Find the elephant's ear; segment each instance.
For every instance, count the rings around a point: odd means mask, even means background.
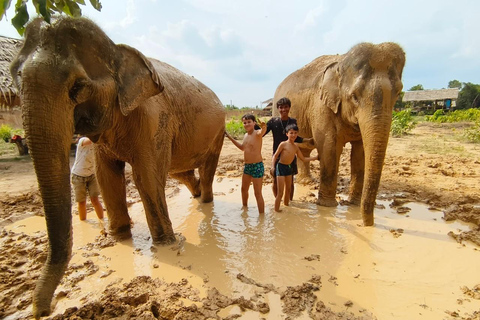
[[[340,97],[340,80],[338,68],[338,63],[333,64],[328,66],[325,70],[321,88],[321,92],[320,96],[323,103],[328,107],[336,114],[338,111],[341,102]]]
[[[123,56],[123,60],[120,65],[120,68],[118,72],[118,100],[122,114],[126,116],[144,101],[149,98],[162,92],[164,88],[160,81],[158,74],[151,63],[142,53],[135,49],[126,45],[121,44],[117,45]]]
[[[18,90],[21,90],[22,83],[21,82],[21,71],[23,64],[28,58],[31,53],[36,49],[40,42],[40,31],[44,20],[40,18],[36,18],[29,23],[26,28],[24,36],[25,38],[23,45],[16,57],[12,62],[10,66],[10,71],[14,84]]]

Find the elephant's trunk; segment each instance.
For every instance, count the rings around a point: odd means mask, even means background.
[[[45,101],[29,100],[28,94],[24,94],[23,107],[24,124],[43,202],[49,241],[49,247],[47,260],[34,292],[33,303],[33,313],[36,318],[50,314],[50,306],[53,295],[67,267],[71,255],[72,241],[72,228],[70,178],[69,152],[73,131],[73,115],[69,115],[66,107],[54,106]],[[50,111],[56,107],[57,112]]]
[[[365,171],[364,180],[361,203],[361,212],[363,220],[365,226],[372,226],[374,223],[374,208],[377,194],[381,178],[382,171],[387,148],[392,117],[392,113],[390,105],[384,103],[377,106],[382,109],[382,113],[379,115],[370,114],[367,121],[361,122],[360,128],[362,133],[362,139],[364,144],[365,158]]]

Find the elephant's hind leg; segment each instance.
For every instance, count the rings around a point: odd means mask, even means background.
[[[199,167],[199,171],[201,191],[201,198],[202,202],[207,203],[213,201],[213,182],[220,154],[219,150],[218,153],[212,153],[207,159],[203,165]]]
[[[187,186],[193,197],[198,197],[201,195],[200,180],[195,177],[195,175],[194,170],[190,170],[188,171],[176,173],[172,173],[170,174],[172,178],[176,179]]]

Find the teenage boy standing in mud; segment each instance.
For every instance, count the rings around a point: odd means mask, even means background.
[[[294,169],[292,165],[295,161],[297,155],[303,162],[317,160],[319,157],[304,157],[299,148],[295,143],[298,136],[298,128],[296,124],[290,124],[285,128],[287,140],[280,143],[272,159],[272,167],[275,171],[278,188],[275,200],[275,211],[280,212],[280,204],[285,190],[284,205],[289,206],[290,194],[290,189],[293,184],[293,179]]]
[[[272,117],[267,123],[267,129],[264,135],[272,131],[273,139],[273,154],[275,154],[277,150],[280,143],[287,140],[287,136],[285,130],[288,125],[293,124],[297,125],[297,120],[289,117],[289,114],[291,106],[291,102],[288,98],[284,97],[277,101],[276,106],[280,113],[280,117]],[[273,178],[272,190],[275,197],[277,196],[277,183],[275,166],[273,166],[270,172]],[[300,143],[305,142],[311,142],[314,140],[310,138],[303,138],[298,135],[294,142]],[[292,163],[293,175],[297,174],[298,172],[296,161],[296,157]],[[294,190],[294,184],[292,179],[290,191],[290,200],[294,199],[293,198]]]
[[[263,158],[261,153],[263,136],[266,130],[266,124],[260,121],[260,129],[255,130],[256,120],[254,114],[247,114],[242,117],[243,125],[246,131],[242,144],[237,141],[227,132],[224,133],[233,143],[237,147],[244,152],[244,162],[245,160],[244,171],[242,177],[242,183],[241,190],[243,207],[247,207],[248,199],[248,193],[250,185],[253,182],[254,191],[257,203],[257,206],[260,214],[264,213],[264,201],[262,193],[262,187],[264,172]]]

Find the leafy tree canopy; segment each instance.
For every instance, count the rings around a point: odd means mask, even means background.
[[[415,91],[424,90],[424,89],[423,85],[419,84],[416,85],[412,87],[411,87],[409,91]]]
[[[456,80],[450,80],[448,84],[448,88],[456,88],[461,89],[462,87],[462,83],[460,81]]]
[[[460,90],[459,95],[457,100],[457,104],[458,108],[464,109],[471,108],[480,107],[480,85],[467,82],[469,83],[463,83],[463,88]]]
[[[79,4],[85,5],[85,0],[31,0],[36,9],[36,13],[41,15],[46,22],[50,23],[51,15],[55,13],[64,13],[73,17],[80,17],[82,14]],[[17,0],[15,6],[15,15],[11,21],[12,25],[16,28],[19,34],[24,35],[25,27],[29,20],[29,14],[27,8],[28,0]],[[2,20],[11,4],[12,0],[0,0],[0,20]],[[99,0],[89,0],[91,5],[100,12],[102,7]]]

